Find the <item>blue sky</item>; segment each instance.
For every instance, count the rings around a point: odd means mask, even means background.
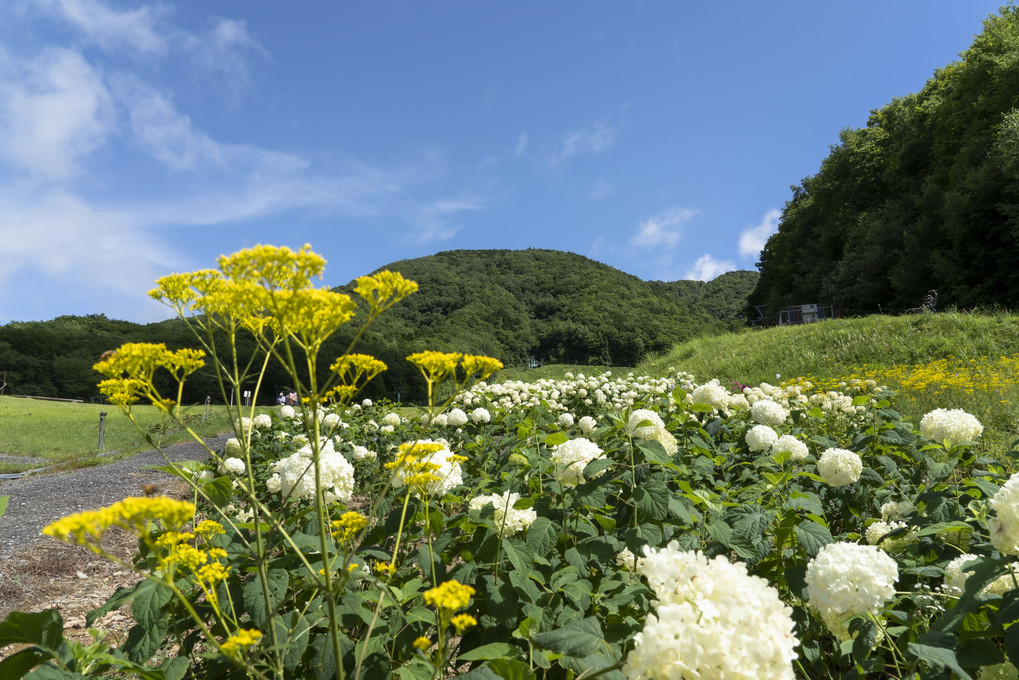
[[[842,128],[863,126],[871,109],[921,88],[934,71],[958,58],[1000,3],[969,0],[727,2],[481,1],[325,2],[232,1],[4,0],[0,5],[0,323],[96,313],[143,323],[170,316],[145,295],[158,275],[215,266],[215,257],[259,243],[312,247],[328,259],[325,285],[340,285],[393,261],[454,249],[538,247],[576,252],[648,280],[709,279],[728,269],[751,269],[794,184],[816,171]]]

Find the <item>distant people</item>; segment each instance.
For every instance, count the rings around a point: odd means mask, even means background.
[[[280,392],[278,397],[276,401],[278,405],[282,406],[286,404],[286,396],[284,392]]]
[[[298,398],[296,392],[291,392],[287,394],[285,399],[286,405],[290,405],[293,406],[298,404]]]

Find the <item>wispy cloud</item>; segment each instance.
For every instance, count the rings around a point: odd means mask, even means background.
[[[599,122],[587,128],[567,133],[561,140],[555,160],[562,161],[577,155],[586,153],[599,154],[611,148],[616,140],[616,132],[611,128]]]
[[[628,245],[633,248],[650,250],[675,247],[682,237],[682,226],[691,219],[700,213],[696,209],[672,207],[640,223],[636,233],[628,240]]]
[[[141,53],[162,54],[168,49],[168,43],[165,32],[160,28],[167,10],[162,5],[145,5],[131,10],[117,11],[95,0],[42,0],[41,6],[55,16],[74,27],[89,40],[107,51],[127,49]]]
[[[769,237],[778,231],[778,226],[782,213],[776,209],[770,209],[764,216],[761,222],[741,231],[738,242],[738,250],[741,257],[748,258],[758,258]]]
[[[738,267],[732,261],[726,260],[718,260],[709,254],[705,254],[696,260],[692,268],[687,271],[683,278],[693,280],[709,281],[724,273],[731,271],[735,271]]]
[[[51,47],[43,51],[33,60],[19,60],[0,53],[0,157],[7,162],[38,177],[51,180],[63,179],[77,174],[81,160],[97,148],[112,131],[114,114],[111,97],[101,76],[78,52],[64,48]]]
[[[518,158],[522,157],[525,153],[527,148],[528,142],[528,135],[525,133],[521,133],[518,137],[517,142],[514,149],[514,155]]]
[[[594,200],[600,200],[606,198],[614,193],[615,190],[612,184],[603,178],[597,178],[593,183],[589,193],[589,197]]]
[[[413,220],[418,230],[417,239],[419,243],[447,240],[457,233],[462,225],[457,223],[454,218],[461,213],[478,211],[484,207],[484,199],[468,196],[451,199],[438,199],[419,206],[416,210]]]

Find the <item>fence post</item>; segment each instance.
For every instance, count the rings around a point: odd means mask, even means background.
[[[207,396],[205,403],[205,411],[203,419],[203,422],[207,420],[210,416],[210,412],[211,396]]]
[[[99,429],[98,442],[98,446],[99,452],[103,452],[105,447],[104,440],[104,424],[105,418],[107,414],[105,411],[101,411],[100,414]]]

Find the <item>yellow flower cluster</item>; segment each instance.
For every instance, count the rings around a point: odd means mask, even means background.
[[[455,627],[458,633],[462,633],[467,628],[477,625],[477,621],[475,617],[467,614],[460,614],[452,617],[451,622]]]
[[[252,646],[258,643],[262,636],[261,631],[250,629],[240,629],[238,632],[228,638],[221,646],[223,653],[236,659],[240,659],[243,654]]]
[[[444,353],[430,350],[413,354],[406,359],[417,366],[427,380],[433,383],[441,382],[453,374],[463,355],[459,353]]]
[[[342,404],[348,404],[356,393],[378,374],[387,369],[387,364],[371,356],[363,354],[348,354],[336,360],[330,368],[331,372],[336,373],[340,380],[342,385],[334,389],[330,395]]]
[[[309,352],[317,352],[325,340],[341,326],[349,321],[358,307],[349,296],[324,289],[306,288],[300,290],[275,293],[271,300],[271,311],[274,317],[278,319],[283,332],[290,333],[299,338]]]
[[[486,379],[504,367],[501,361],[490,357],[457,353],[446,353],[435,351],[425,351],[412,354],[406,358],[420,370],[428,385],[430,405],[432,401],[433,388],[452,376],[458,391],[466,389],[475,382]]]
[[[218,261],[219,267],[225,276],[235,281],[253,283],[271,291],[279,290],[296,291],[310,286],[312,278],[321,276],[326,263],[325,259],[312,251],[310,244],[305,244],[300,251],[296,252],[286,247],[278,247],[259,244],[252,248],[240,251],[230,256],[221,256]]]
[[[425,494],[429,484],[443,480],[433,472],[440,470],[441,465],[428,460],[433,454],[445,448],[443,444],[431,442],[411,442],[400,444],[399,453],[395,461],[384,464],[386,468],[398,470],[401,477],[410,490],[419,494]]]
[[[95,551],[99,551],[102,536],[109,527],[118,526],[131,530],[140,535],[149,535],[149,524],[158,521],[169,531],[176,531],[194,518],[195,506],[188,502],[158,496],[154,497],[130,497],[99,510],[82,512],[60,519],[44,528],[42,533],[63,541],[88,546]]]
[[[184,378],[203,366],[205,353],[201,350],[185,348],[175,351],[169,351],[163,343],[127,343],[95,364],[93,368],[108,378],[100,383],[100,391],[107,396],[111,403],[123,406],[137,401],[143,396],[150,398],[156,404],[166,408],[168,403],[159,397],[152,384],[153,375],[160,368],[167,369],[179,384]]]
[[[425,591],[423,595],[425,603],[438,609],[442,614],[448,614],[467,607],[471,596],[476,592],[473,587],[461,584],[455,580],[449,580],[436,587]]]
[[[363,515],[354,511],[348,511],[342,515],[340,519],[331,521],[331,532],[334,539],[343,544],[348,543],[354,539],[368,524],[367,518]]]
[[[421,651],[426,651],[433,645],[429,638],[425,637],[417,637],[413,643],[413,647]]]
[[[406,279],[399,273],[383,270],[373,275],[357,278],[355,292],[367,301],[369,308],[369,315],[372,320],[386,310],[418,289],[417,283]]]

